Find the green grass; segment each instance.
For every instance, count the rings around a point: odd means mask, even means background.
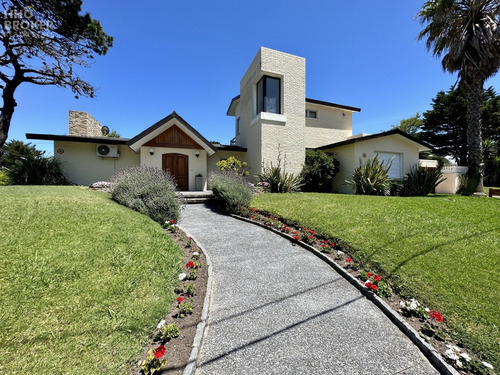
[[[412,296],[425,303],[429,308],[441,311],[450,327],[456,332],[456,337],[472,350],[494,365],[496,369],[500,368],[500,249],[500,199],[453,196],[438,196],[409,198],[322,194],[300,194],[264,194],[254,198],[252,205],[260,210],[266,210],[298,222],[324,235],[339,238],[356,248],[355,257],[363,260],[392,280],[405,296]]]
[[[106,194],[79,187],[34,187],[2,186],[0,190],[0,323],[0,373],[11,374],[115,374],[127,372],[127,362],[138,359],[156,324],[166,313],[175,298],[173,292],[181,266],[183,253],[163,231],[160,226],[144,216],[112,202]]]

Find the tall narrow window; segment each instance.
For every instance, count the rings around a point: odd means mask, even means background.
[[[263,76],[257,84],[257,113],[264,112],[277,113],[277,114],[281,113],[280,98],[280,80],[281,79],[267,76]]]

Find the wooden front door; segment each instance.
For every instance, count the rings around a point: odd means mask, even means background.
[[[189,191],[188,168],[188,156],[186,155],[174,153],[170,153],[168,154],[162,154],[162,169],[168,171],[174,178],[177,184],[177,189],[181,191]]]

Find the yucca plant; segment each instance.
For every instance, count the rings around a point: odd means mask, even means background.
[[[360,158],[360,166],[355,169],[353,173],[350,181],[346,181],[347,184],[354,186],[356,194],[367,195],[390,195],[390,179],[388,173],[392,163],[381,161],[377,157],[368,159],[364,165]]]
[[[445,180],[442,176],[440,168],[435,170],[421,169],[415,164],[410,170],[404,182],[403,193],[406,196],[426,196],[434,190],[436,186]]]
[[[269,188],[271,193],[290,193],[295,192],[300,190],[302,186],[302,179],[300,175],[296,177],[293,173],[289,173],[281,170],[280,161],[278,159],[278,165],[273,165],[272,161],[269,166],[264,166],[262,173],[258,175],[260,182],[265,182],[269,183]]]

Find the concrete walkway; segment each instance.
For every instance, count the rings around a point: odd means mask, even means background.
[[[270,374],[438,374],[408,338],[386,318],[382,312],[329,266],[309,252],[266,229],[217,213],[206,205],[187,205],[182,214],[180,225],[200,243],[211,259],[213,270],[214,284],[206,334],[199,357],[197,373],[201,375]]]

